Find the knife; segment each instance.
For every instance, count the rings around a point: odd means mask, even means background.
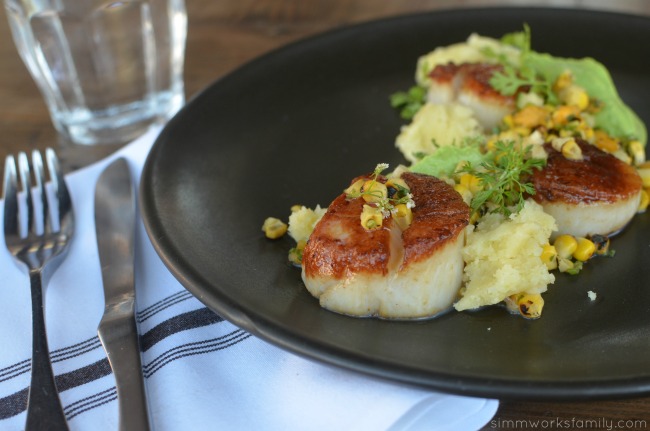
[[[105,310],[98,328],[99,337],[105,350],[116,381],[119,416],[119,429],[123,431],[129,430],[148,431],[149,426],[147,402],[141,363],[139,340],[135,316],[134,241],[136,220],[135,197],[128,164],[124,158],[118,158],[103,171],[97,183],[95,193],[95,225],[105,298]]]

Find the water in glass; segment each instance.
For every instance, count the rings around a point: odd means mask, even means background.
[[[127,142],[142,133],[152,124],[171,117],[184,104],[183,69],[187,22],[184,0],[142,0],[120,1],[91,0],[5,0],[8,18],[19,53],[43,94],[55,126],[62,135],[75,143],[86,144]]]

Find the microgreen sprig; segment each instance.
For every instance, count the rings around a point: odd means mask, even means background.
[[[345,190],[347,199],[352,199],[366,196],[372,198],[372,204],[377,206],[381,211],[384,219],[395,213],[397,205],[405,204],[410,209],[415,207],[415,203],[413,197],[408,188],[398,184],[392,184],[392,188],[396,191],[392,194],[384,193],[385,187],[382,189],[374,185],[378,183],[378,178],[384,170],[388,169],[389,165],[385,163],[376,164],[376,166],[367,185],[365,181],[363,185],[355,186],[356,183]]]
[[[501,43],[512,46],[520,49],[523,54],[525,54],[531,51],[531,33],[530,26],[525,22],[523,26],[523,31],[513,32],[505,34],[501,38]]]
[[[540,73],[530,66],[529,59],[532,53],[531,42],[531,34],[530,27],[524,23],[524,31],[518,32],[508,33],[501,38],[501,43],[515,47],[520,50],[520,65],[516,66],[510,62],[504,54],[498,54],[493,50],[488,48],[483,50],[484,54],[494,59],[503,66],[503,70],[493,75],[489,81],[490,85],[496,90],[502,94],[508,96],[513,96],[521,89],[526,89],[541,96],[550,104],[557,104],[558,100],[557,96],[553,90],[553,81],[547,76]]]
[[[426,88],[417,85],[412,87],[407,91],[402,91],[394,93],[390,97],[390,103],[392,107],[400,111],[400,115],[403,119],[408,120],[412,119],[424,104],[426,97]]]
[[[481,163],[479,168],[475,168],[469,163],[465,165],[461,171],[469,173],[479,178],[483,189],[475,194],[470,205],[473,212],[480,212],[484,206],[491,204],[490,212],[500,213],[509,217],[513,211],[517,213],[523,208],[526,196],[535,194],[533,184],[526,181],[528,176],[533,173],[533,169],[541,169],[545,164],[545,160],[530,158],[531,146],[521,149],[511,141],[497,141],[495,145],[494,158],[489,161]]]
[[[502,94],[508,96],[514,96],[521,88],[528,88],[528,91],[538,94],[546,99],[550,104],[557,104],[557,97],[553,90],[553,82],[545,77],[538,74],[531,68],[524,65],[517,70],[512,65],[504,65],[502,71],[494,74],[489,81],[491,86]]]

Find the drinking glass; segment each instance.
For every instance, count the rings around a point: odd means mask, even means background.
[[[43,95],[55,127],[64,138],[78,144],[124,143],[142,134],[152,125],[170,118],[184,103],[183,68],[187,26],[187,19],[184,0],[4,0],[13,37],[20,55]]]

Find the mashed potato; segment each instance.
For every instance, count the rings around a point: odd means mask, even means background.
[[[301,241],[307,241],[315,226],[328,209],[322,208],[318,204],[313,210],[303,206],[300,209],[293,211],[289,218],[288,234],[298,243]]]
[[[406,159],[413,163],[425,156],[434,153],[438,147],[452,145],[460,145],[464,140],[482,134],[482,129],[470,108],[458,104],[440,105],[426,103],[417,113],[410,124],[402,127],[401,132],[396,139],[396,145]]]
[[[529,199],[521,212],[506,219],[501,214],[487,214],[479,223],[475,231],[469,232],[463,254],[466,266],[464,272],[465,286],[461,291],[462,298],[453,306],[459,311],[500,303],[508,296],[519,293],[541,293],[547,291],[547,285],[553,283],[555,279],[540,258],[543,246],[548,243],[550,235],[556,228],[553,217],[545,213],[540,205]]]

